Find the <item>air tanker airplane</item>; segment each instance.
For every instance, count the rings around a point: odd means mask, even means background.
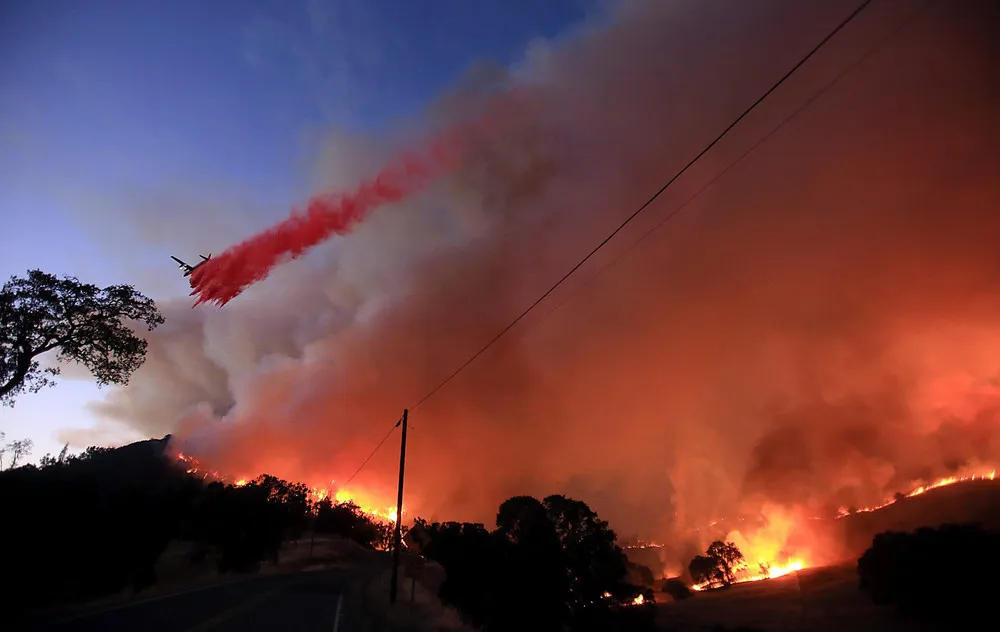
[[[202,265],[212,257],[211,252],[207,257],[203,255],[198,255],[201,257],[202,261],[193,266],[190,265],[174,256],[170,256],[174,261],[178,263],[178,267],[184,271],[183,277],[188,277],[193,271]]]

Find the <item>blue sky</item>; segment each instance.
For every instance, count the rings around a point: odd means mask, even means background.
[[[230,0],[161,2],[146,0],[14,0],[0,6],[0,162],[0,274],[5,279],[33,267],[102,284],[150,282],[139,289],[159,299],[186,293],[186,285],[173,279],[169,254],[194,255],[208,243],[179,238],[176,224],[237,204],[251,225],[278,219],[310,192],[308,131],[334,126],[356,132],[374,131],[413,113],[456,78],[473,60],[516,62],[532,39],[555,37],[583,19],[596,0]],[[87,381],[64,380],[57,387],[22,397],[14,409],[0,408],[0,428],[10,438],[30,436],[35,442],[34,458],[61,449],[56,437],[61,428],[90,426],[92,419],[86,405],[101,393]],[[153,198],[162,210],[137,233],[129,214],[148,213]]]

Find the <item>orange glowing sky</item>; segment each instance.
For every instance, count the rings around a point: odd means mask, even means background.
[[[406,504],[415,516],[490,522],[501,500],[516,494],[562,493],[585,500],[623,534],[671,542],[678,560],[708,544],[689,534],[721,516],[765,515],[767,527],[741,536],[753,556],[778,557],[805,517],[835,515],[838,507],[875,505],[893,494],[974,468],[989,472],[1000,459],[1000,279],[999,90],[991,25],[997,10],[986,3],[934,3],[664,226],[597,278],[597,272],[892,30],[916,7],[902,0],[879,2],[565,285],[411,417]],[[166,303],[167,322],[150,338],[149,359],[128,388],[114,389],[96,409],[105,418],[158,436],[173,431],[183,449],[211,468],[245,478],[262,471],[322,488],[349,476],[396,419],[546,289],[854,7],[850,2],[710,2],[622,3],[611,17],[560,41],[538,41],[509,69],[478,66],[408,126],[436,128],[476,108],[498,75],[532,96],[508,133],[416,199],[377,210],[356,232],[282,268],[222,310]],[[387,139],[330,133],[318,170],[323,189],[352,186],[351,164],[380,164]],[[398,454],[394,436],[346,491],[366,494],[372,508],[393,505]]]

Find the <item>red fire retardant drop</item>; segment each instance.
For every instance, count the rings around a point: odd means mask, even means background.
[[[254,283],[263,280],[276,265],[300,256],[309,249],[335,234],[346,234],[378,206],[399,201],[416,193],[432,179],[458,166],[463,152],[473,137],[473,132],[481,125],[466,125],[453,128],[431,139],[421,151],[402,154],[371,180],[361,183],[353,192],[321,194],[311,199],[304,210],[295,209],[287,219],[233,247],[197,267],[189,277],[193,296],[198,295],[195,304],[214,302],[222,307]]]

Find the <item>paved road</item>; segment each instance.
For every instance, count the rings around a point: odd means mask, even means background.
[[[125,632],[213,632],[278,631],[282,632],[315,631],[329,632],[334,629],[338,600],[346,586],[348,577],[343,571],[318,571],[279,576],[259,577],[219,586],[151,599],[34,629],[58,632]],[[344,598],[338,632],[354,632],[357,628],[353,613]]]

